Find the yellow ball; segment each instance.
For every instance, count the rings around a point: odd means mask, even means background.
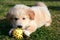
[[[23,30],[19,28],[15,28],[17,29],[14,29],[12,33],[13,37],[17,38],[18,39],[24,38],[23,37]]]

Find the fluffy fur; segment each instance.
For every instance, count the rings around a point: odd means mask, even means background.
[[[24,31],[25,35],[30,36],[30,34],[36,31],[36,29],[42,27],[44,25],[46,26],[50,26],[51,22],[52,22],[50,13],[46,5],[42,2],[38,2],[35,6],[29,7],[25,5],[21,4],[16,5],[10,9],[8,13],[7,14],[7,19],[10,20],[13,26],[13,28],[12,29],[19,26],[22,27],[23,31]],[[10,30],[9,34],[11,34],[12,30]]]

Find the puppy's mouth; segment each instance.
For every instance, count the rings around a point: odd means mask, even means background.
[[[23,30],[28,28],[30,26],[26,25],[28,26],[17,25],[14,27],[18,28],[16,27],[23,29]]]
[[[21,28],[22,28],[22,25],[19,25],[16,27]]]

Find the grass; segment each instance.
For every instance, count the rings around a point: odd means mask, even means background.
[[[52,21],[53,19],[51,26],[47,27],[44,27],[44,26],[36,30],[36,32],[32,33],[30,38],[27,40],[60,40],[60,1],[44,1],[42,2],[46,2],[45,3],[48,7],[50,11],[52,16]],[[9,37],[8,32],[10,30],[11,26],[9,23],[10,22],[5,19],[6,17],[5,18],[7,11],[8,13],[9,8],[15,5],[16,4],[18,4],[23,3],[23,4],[31,6],[35,4],[33,3],[36,3],[36,1],[21,1],[17,0],[13,1],[15,0],[9,0],[11,1],[7,0],[4,1],[5,0],[0,0],[0,40],[17,40],[11,37]]]

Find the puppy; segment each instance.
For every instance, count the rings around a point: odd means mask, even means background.
[[[38,2],[35,6],[29,7],[25,5],[21,4],[16,5],[10,9],[8,13],[7,14],[7,19],[10,20],[13,26],[14,27],[10,30],[9,35],[11,34],[12,30],[16,27],[22,28],[24,32],[24,34],[27,36],[31,36],[29,35],[37,30],[35,29],[42,27],[43,25],[47,26],[51,26],[50,25],[52,21],[50,13],[46,5],[42,2]]]

